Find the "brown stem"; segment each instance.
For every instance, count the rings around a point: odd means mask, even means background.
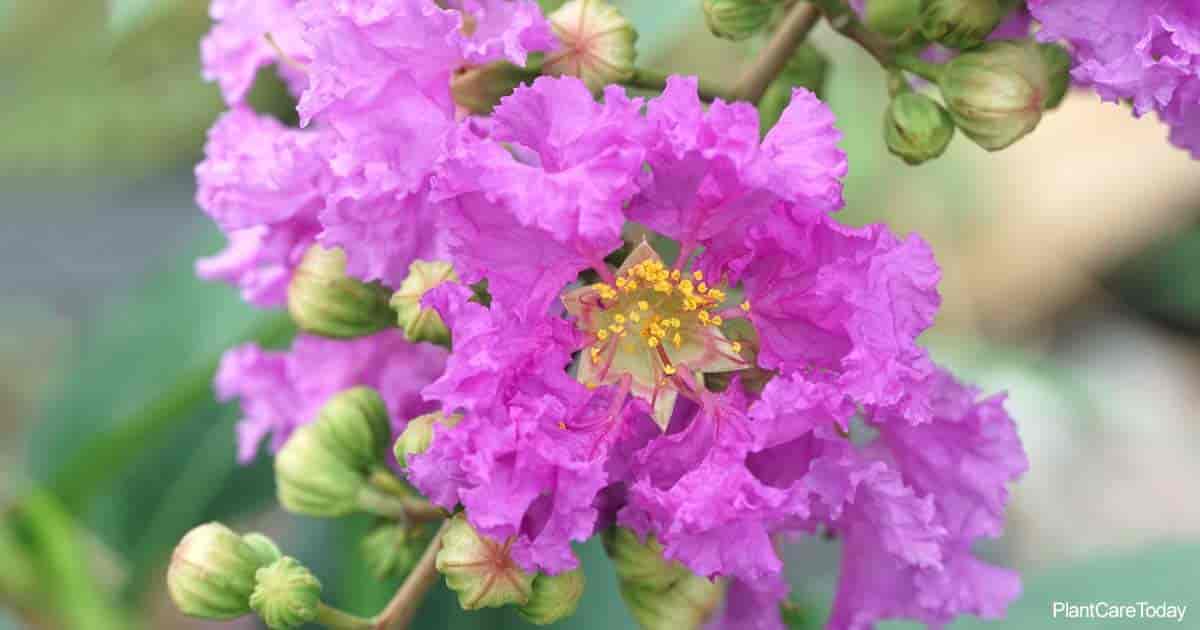
[[[756,103],[762,96],[770,84],[780,73],[795,50],[805,39],[820,17],[820,11],[814,6],[806,2],[800,2],[791,7],[768,43],[742,76],[735,87],[733,94],[735,99]]]
[[[436,557],[441,547],[443,536],[450,522],[446,521],[435,535],[417,564],[382,612],[374,620],[374,630],[406,630],[414,617],[427,592],[437,582]]]
[[[853,10],[842,0],[815,0],[833,28],[844,36],[856,43],[870,54],[884,67],[892,67],[894,60],[894,48],[891,43],[878,34],[866,27],[857,17]]]

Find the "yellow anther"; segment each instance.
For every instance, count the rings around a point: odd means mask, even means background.
[[[676,347],[677,348],[681,347],[682,343],[682,338],[681,334],[677,332],[674,335],[672,339],[673,342]]]
[[[660,338],[652,336],[647,338],[647,344],[650,348],[654,348],[658,347],[660,343]]]
[[[636,280],[632,280],[627,283],[625,290],[627,292],[631,292],[637,290],[639,286],[638,282]]]
[[[678,281],[681,277],[681,272],[678,270],[672,270],[670,274],[670,278],[674,281]]]
[[[616,280],[616,287],[622,288],[628,283],[628,279],[624,277],[618,277]]]
[[[664,373],[668,375],[673,375],[677,373],[677,367],[670,365],[664,365],[663,368]]]
[[[602,341],[606,340],[609,336],[608,331],[604,329],[600,329],[596,331],[596,335],[599,340]]]
[[[558,428],[564,430],[568,427],[566,425],[563,421],[559,421],[557,424]]]
[[[616,324],[610,324],[608,327],[609,330],[614,333],[620,333],[624,331],[624,327],[620,325]]]
[[[598,385],[594,382],[590,382],[585,383],[585,387],[590,390],[596,389]]]
[[[695,280],[699,281],[703,280],[704,276],[702,272],[699,270],[695,270],[692,275]]]
[[[730,344],[732,350],[736,353],[740,353],[742,349],[742,343],[735,341]]]
[[[672,288],[670,284],[664,281],[658,281],[653,287],[656,292],[667,294],[671,294]]]
[[[629,319],[634,322],[640,322],[642,316],[636,311],[630,311],[629,315]]]
[[[741,309],[745,312],[749,312],[751,308],[751,305],[748,299],[747,301],[742,302],[740,306]]]
[[[618,313],[613,317],[614,321],[618,324],[623,324],[627,321],[624,315]]]
[[[701,281],[697,288],[698,292],[703,294],[708,292],[709,288],[707,284]]]
[[[692,294],[694,287],[691,281],[685,279],[678,283],[678,288],[685,294]]]
[[[696,309],[698,305],[696,301],[690,298],[686,298],[683,302],[682,306],[685,311],[691,311]]]
[[[725,299],[726,294],[722,291],[713,287],[708,293],[709,297],[719,303]]]
[[[717,326],[721,326],[723,322],[723,318],[720,316],[715,316],[711,318],[711,324]]]
[[[644,300],[640,300],[637,304],[639,309],[643,311],[649,311],[649,305],[648,301]]]
[[[706,324],[708,324],[710,320],[710,316],[707,311],[701,310],[697,314],[700,321]]]
[[[601,351],[600,348],[594,347],[590,349],[590,356],[593,363],[598,363],[600,358]]]
[[[673,327],[677,329],[681,327],[682,321],[678,318],[673,318],[675,317],[669,319],[665,322],[667,326]]]

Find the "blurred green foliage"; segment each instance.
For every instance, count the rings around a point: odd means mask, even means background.
[[[1106,283],[1124,302],[1140,312],[1169,326],[1190,333],[1200,332],[1200,228],[1191,228],[1171,235],[1120,266],[1109,275]]]

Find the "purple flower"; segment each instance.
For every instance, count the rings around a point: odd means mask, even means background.
[[[394,434],[398,434],[410,419],[435,408],[420,397],[420,390],[440,375],[447,352],[433,345],[408,343],[399,331],[392,330],[350,341],[332,340],[310,336],[299,336],[288,351],[264,350],[252,344],[231,349],[224,355],[216,377],[217,395],[222,400],[240,399],[243,417],[237,428],[239,461],[244,463],[253,459],[262,440],[270,435],[271,451],[278,450],[296,428],[314,420],[321,407],[333,394],[358,385],[369,386],[379,391],[387,405]]]
[[[333,184],[322,148],[329,137],[321,131],[301,131],[287,128],[271,118],[257,115],[245,107],[237,106],[222,116],[209,132],[205,160],[196,167],[198,185],[197,202],[227,235],[231,243],[223,254],[197,262],[197,271],[202,277],[223,280],[240,287],[246,300],[259,306],[276,306],[283,303],[292,272],[321,230],[317,217],[324,203],[323,196]]]
[[[274,64],[295,93],[299,94],[308,83],[303,67],[311,55],[310,48],[301,36],[302,28],[295,11],[296,0],[213,0],[209,12],[214,25],[202,42],[201,49],[205,79],[219,83],[226,102],[233,106],[241,103],[253,84],[258,71],[263,67]]]
[[[1170,138],[1173,143],[1190,151],[1194,157],[1200,157],[1200,6],[1188,0],[1149,0],[1134,2],[1118,0],[1030,0],[1029,9],[1042,26],[1037,36],[1046,41],[1064,40],[1071,45],[1075,61],[1072,77],[1077,83],[1094,88],[1106,101],[1131,100],[1137,117],[1154,110],[1171,129]]]

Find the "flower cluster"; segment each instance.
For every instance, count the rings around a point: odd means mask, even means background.
[[[1042,26],[1038,34],[1044,41],[1064,40],[1072,46],[1075,62],[1072,77],[1077,83],[1094,88],[1103,99],[1110,101],[1131,100],[1136,116],[1155,111],[1170,128],[1170,140],[1200,159],[1200,6],[1189,0],[1152,0],[1133,2],[1117,0],[1029,0],[1029,9]]]
[[[277,445],[333,394],[355,384],[379,389],[397,425],[433,409],[462,420],[435,424],[428,450],[406,456],[407,479],[433,503],[452,511],[461,507],[473,529],[505,546],[523,569],[558,575],[579,565],[570,546],[614,525],[661,542],[663,554],[698,575],[731,582],[721,623],[730,628],[780,628],[777,604],[788,592],[776,543],[801,534],[826,534],[843,540],[842,573],[830,628],[867,628],[880,619],[909,618],[940,625],[962,614],[998,617],[1021,588],[1014,573],[984,564],[970,553],[974,541],[1000,534],[1008,485],[1027,468],[1022,447],[1000,397],[984,398],[937,366],[915,341],[937,314],[939,270],[927,245],[917,237],[898,238],[881,226],[850,228],[836,222],[847,163],[831,111],[808,90],[799,89],[765,138],[754,105],[701,100],[696,79],[671,77],[662,93],[645,101],[609,84],[599,96],[577,77],[539,78],[504,97],[487,118],[457,108],[449,86],[456,72],[501,60],[524,65],[528,52],[553,50],[557,40],[534,2],[499,0],[273,0],[239,11],[234,1],[213,3],[218,25],[204,47],[208,73],[219,81],[232,108],[214,127],[200,177],[200,203],[232,240],[229,251],[199,264],[201,275],[231,280],[256,305],[278,306],[303,253],[315,243],[344,250],[349,275],[398,288],[414,259],[446,260],[457,277],[426,291],[421,304],[446,322],[454,350],[411,344],[396,330],[344,342],[303,336],[287,354],[243,347],[228,354],[217,381],[221,395],[243,401],[242,456],[247,459],[268,432]],[[289,129],[239,103],[258,67],[279,64],[298,93],[303,130]]]

